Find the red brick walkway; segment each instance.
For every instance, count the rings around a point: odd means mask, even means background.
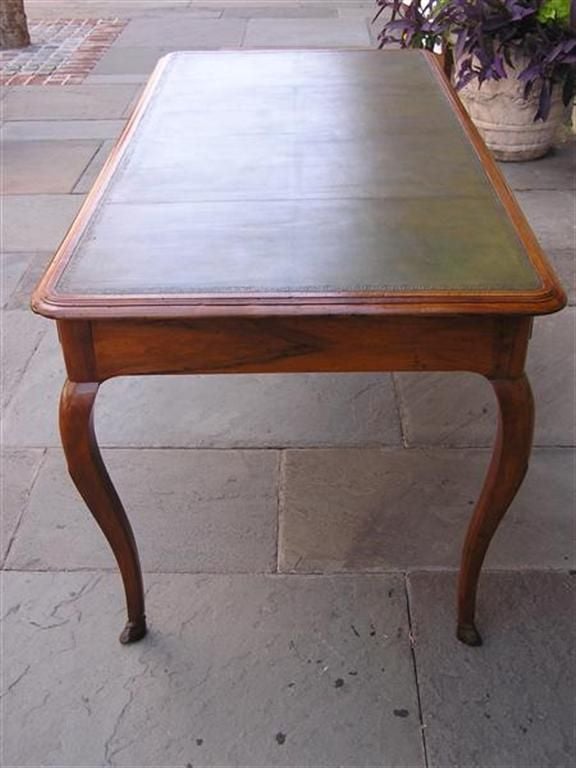
[[[16,49],[0,52],[0,85],[72,85],[82,83],[127,24],[127,20],[115,19],[61,19],[50,21],[40,21],[29,25],[33,45],[25,49]]]

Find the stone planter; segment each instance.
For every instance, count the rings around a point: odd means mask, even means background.
[[[499,161],[520,161],[536,159],[545,155],[552,146],[565,116],[566,109],[562,100],[562,88],[558,85],[554,88],[550,113],[546,121],[534,121],[539,99],[539,89],[534,87],[528,99],[523,97],[524,84],[515,77],[524,67],[522,62],[517,62],[515,69],[508,68],[508,77],[498,81],[485,81],[480,88],[478,82],[474,80],[458,92],[462,102],[490,150]]]

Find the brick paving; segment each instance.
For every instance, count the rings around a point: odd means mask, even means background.
[[[0,52],[0,85],[76,85],[82,83],[128,23],[127,19],[111,18],[109,19],[61,19],[31,23],[30,30],[32,45],[25,49],[16,49]]]

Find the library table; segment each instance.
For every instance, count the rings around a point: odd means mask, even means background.
[[[167,374],[434,371],[473,371],[491,380],[499,405],[499,426],[492,461],[464,543],[460,572],[457,635],[467,645],[482,642],[474,621],[477,584],[486,549],[527,470],[533,430],[533,400],[524,368],[533,317],[562,309],[565,296],[507,186],[432,55],[405,51],[344,51],[178,52],[161,60],[119,142],[33,296],[33,310],[56,320],[67,371],[60,406],[60,431],[71,477],[111,546],[120,569],[126,593],[128,621],[120,638],[125,643],[137,641],[147,632],[139,557],[131,526],[101,458],[93,427],[93,408],[99,385],[110,377]]]

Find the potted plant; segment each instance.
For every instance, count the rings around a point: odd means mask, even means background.
[[[500,160],[525,160],[543,156],[549,150],[574,94],[576,78],[576,0],[435,0],[376,0],[380,7],[376,18],[386,11],[391,12],[379,35],[380,48],[393,43],[404,48],[421,48],[445,52],[453,63],[452,78],[463,102],[489,148]]]

